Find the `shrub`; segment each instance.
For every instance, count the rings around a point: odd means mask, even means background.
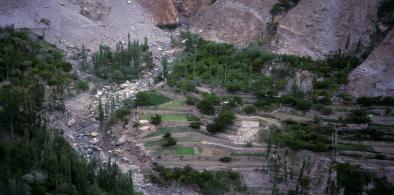
[[[163,138],[164,142],[162,146],[164,147],[168,147],[173,146],[177,144],[177,142],[172,136],[170,132],[166,132],[163,136]]]
[[[299,0],[280,0],[272,7],[271,12],[272,15],[278,15],[289,10],[290,9],[294,7],[298,4]]]
[[[221,157],[219,160],[222,162],[227,163],[231,162],[232,160],[232,158],[230,157]]]
[[[349,163],[346,163],[342,164],[337,164],[336,166],[337,174],[337,181],[340,187],[344,188],[344,193],[347,194],[361,194],[364,190],[364,189],[371,180],[371,176],[369,173],[365,172],[358,167],[359,166],[354,166]]]
[[[361,97],[357,99],[357,104],[359,104],[363,106],[369,107],[370,106],[394,106],[394,97]]]
[[[228,126],[232,125],[235,118],[235,114],[230,111],[226,110],[223,110],[219,115],[217,118],[216,117],[213,124],[209,124],[207,127],[208,132],[212,133],[223,132]]]
[[[215,133],[223,131],[222,130],[222,128],[218,125],[215,123],[210,123],[212,124],[208,124],[207,127],[207,131],[211,133]]]
[[[321,104],[315,104],[314,106],[313,104],[313,109],[320,112],[321,113],[325,115],[329,115],[333,113],[333,110],[329,107],[325,106]]]
[[[296,150],[303,149],[307,149],[318,152],[323,152],[331,150],[331,143],[330,136],[332,129],[324,127],[320,127],[314,124],[298,124],[294,122],[286,122],[284,129],[275,129],[271,132],[270,141],[280,146],[286,146],[292,149]]]
[[[247,114],[251,114],[256,112],[256,107],[253,105],[249,105],[244,108],[244,112]]]
[[[119,108],[115,111],[115,113],[116,119],[120,120],[124,120],[128,119],[126,117],[130,115],[130,109],[124,106]]]
[[[378,11],[378,15],[381,21],[388,25],[394,25],[394,1],[392,0],[384,0],[382,1],[381,2]]]
[[[161,104],[165,103],[171,100],[171,99],[162,95],[153,93],[154,92],[149,92],[143,91],[145,92],[139,92],[136,94],[135,105],[138,106],[157,106]]]
[[[194,121],[190,123],[190,127],[195,129],[199,129],[201,125],[201,122],[199,121]]]
[[[191,92],[195,91],[195,87],[196,87],[195,83],[189,80],[182,80],[177,82],[177,86],[182,90],[187,92]]]
[[[189,114],[186,116],[187,120],[188,121],[192,121],[192,122],[196,121],[200,121],[200,118],[195,116],[191,114]]]
[[[174,139],[176,138],[170,137],[169,138],[168,137],[163,145],[163,147],[168,147],[175,146],[177,143],[178,142]]]
[[[198,99],[194,97],[191,96],[187,96],[185,102],[186,104],[191,105],[195,105],[198,101]]]
[[[78,82],[77,80],[75,86],[78,92],[81,91],[85,91],[89,90],[89,85],[87,81],[82,80],[78,80]]]
[[[161,123],[162,119],[161,115],[155,114],[156,115],[152,115],[150,119],[151,123],[155,125],[159,125]]]
[[[208,115],[214,115],[215,113],[215,109],[214,104],[211,100],[204,98],[204,99],[200,101],[197,105],[197,107],[201,113]]]
[[[370,118],[368,116],[366,111],[362,109],[358,109],[353,111],[347,116],[346,121],[346,122],[351,123],[359,124],[368,123],[370,122]]]

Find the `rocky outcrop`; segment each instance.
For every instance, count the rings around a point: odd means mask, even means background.
[[[349,79],[349,83],[347,87],[348,91],[351,95],[355,97],[366,96],[394,96],[394,31],[393,29],[380,44],[365,61],[350,74],[348,78]]]
[[[81,7],[81,14],[93,20],[98,20],[105,16],[109,14],[111,8],[110,4],[108,0],[78,0],[78,2]]]
[[[270,11],[276,0],[221,0],[217,0],[215,3],[205,10],[196,15],[191,21],[190,26],[190,30],[201,35],[205,39],[222,42],[226,42],[235,44],[239,46],[244,46],[259,37],[266,28],[266,24],[271,21],[271,16]]]
[[[152,13],[153,18],[158,25],[165,25],[178,24],[179,22],[179,18],[177,10],[172,0],[159,0],[161,1],[153,0],[137,0],[138,3],[146,9]]]
[[[349,47],[356,46],[360,39],[362,44],[367,45],[369,41],[369,37],[373,33],[377,19],[377,12],[379,1],[375,0],[371,1],[361,0],[301,0],[296,7],[292,9],[285,15],[278,19],[277,37],[272,42],[274,51],[281,53],[289,53],[304,56],[310,56],[315,59],[323,58],[326,55],[346,46],[349,41]]]
[[[211,0],[172,0],[178,11],[182,16],[190,18],[191,17],[195,16],[199,11],[203,11],[204,10],[209,6],[211,5],[213,1]]]

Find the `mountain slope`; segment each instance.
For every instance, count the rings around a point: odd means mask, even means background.
[[[394,32],[392,29],[386,37],[367,59],[349,75],[349,81],[348,90],[351,95],[355,97],[366,96],[394,96],[394,60],[393,62],[394,54]]]
[[[273,41],[273,49],[279,53],[289,53],[304,56],[310,56],[315,59],[322,58],[327,55],[334,52],[339,49],[345,49],[348,41],[348,48],[355,47],[360,40],[363,45],[368,45],[370,40],[369,37],[374,31],[375,25],[377,21],[377,12],[379,1],[375,0],[371,1],[347,0],[301,0],[298,4],[279,20],[277,36]]]

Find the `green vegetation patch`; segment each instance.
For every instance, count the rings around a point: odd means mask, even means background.
[[[187,132],[198,131],[189,127],[162,127],[160,128],[154,132],[144,137],[144,138],[148,138],[152,137],[161,136],[168,132],[172,133],[172,134],[184,132]]]
[[[170,72],[168,76],[168,85],[182,88],[185,82],[190,82],[195,85],[206,84],[224,87],[229,92],[245,92],[257,95],[258,101],[256,104],[259,108],[271,109],[281,104],[285,104],[296,108],[303,111],[307,111],[313,103],[326,105],[331,103],[331,98],[338,87],[347,82],[347,76],[360,62],[358,54],[350,54],[339,51],[323,60],[319,61],[315,61],[310,58],[291,55],[285,55],[275,54],[253,45],[247,48],[239,49],[231,45],[222,43],[216,43],[204,40],[196,35],[187,33],[183,33],[181,38],[186,40],[185,44],[186,48],[184,53],[176,60],[172,63]],[[290,80],[295,78],[297,72],[302,70],[310,72],[315,78],[322,78],[324,79],[315,83],[313,91],[303,94],[296,89],[292,90],[286,88]],[[203,114],[214,115],[216,103],[209,98],[205,97],[196,104],[198,108]],[[287,89],[288,97],[279,98],[279,93]],[[262,74],[262,71],[271,70],[269,75]]]
[[[81,155],[64,139],[62,130],[54,129],[48,129],[46,123],[47,114],[54,108],[64,111],[64,94],[69,86],[71,77],[69,73],[72,65],[64,61],[62,52],[51,45],[36,37],[30,36],[24,32],[14,30],[12,26],[6,28],[0,28],[0,84],[0,141],[0,194],[134,194],[131,175],[123,173],[115,163],[100,163],[93,159],[88,160]]]
[[[167,102],[171,101],[171,99],[158,93],[145,91],[146,92],[141,92],[137,93],[135,102],[136,106],[158,106]]]
[[[164,115],[160,115],[162,120],[162,121],[173,122],[186,122],[187,120],[187,116],[183,115],[167,114],[162,114]],[[152,114],[143,114],[142,116],[141,114],[140,120],[150,120],[152,116],[155,116]]]
[[[283,129],[276,129],[272,130],[267,142],[277,144],[280,146],[285,146],[295,150],[302,149],[308,149],[313,151],[320,152],[329,151],[331,148],[331,141],[330,136],[333,129],[326,127],[321,127],[317,125],[313,124],[300,124],[290,121],[285,124]]]
[[[189,156],[194,155],[194,151],[193,147],[177,147],[176,150],[176,155]]]
[[[271,12],[272,15],[278,15],[282,13],[286,12],[297,5],[299,2],[299,0],[280,0],[272,7]]]
[[[349,163],[341,163],[336,165],[337,177],[337,181],[340,188],[344,188],[344,194],[354,195],[359,194],[363,194],[363,191],[370,195],[382,194],[394,194],[394,186],[388,182],[386,178],[380,178],[375,174],[362,169],[358,166],[353,165]],[[374,184],[372,188],[366,189],[369,184]]]
[[[198,186],[200,189],[202,194],[206,195],[221,194],[226,194],[226,192],[235,191],[245,191],[246,187],[242,185],[241,177],[238,173],[227,170],[228,171],[210,171],[206,170],[201,172],[194,169],[189,166],[182,168],[176,168],[172,169],[156,164],[155,163],[153,169],[156,173],[151,176],[151,181],[163,185],[169,185],[175,181],[185,185]]]
[[[386,24],[391,26],[394,25],[394,1],[392,0],[385,0],[381,1],[378,11],[378,15],[381,21]]]
[[[358,151],[371,152],[375,152],[375,151],[372,146],[363,144],[338,144],[337,147],[338,150],[343,151]]]
[[[170,109],[178,109],[182,108],[186,105],[185,100],[186,99],[178,99],[180,100],[175,100],[167,102],[163,104],[159,105],[159,108]]]
[[[199,121],[199,118],[193,115],[187,114],[182,115],[176,114],[163,114],[159,116],[161,116],[161,120],[163,121],[172,122],[180,122],[195,121]],[[140,120],[150,120],[152,115],[154,114],[143,114],[140,116]]]
[[[87,64],[85,60],[83,64],[82,70],[89,68],[92,69],[96,76],[100,77],[103,79],[108,80],[112,82],[121,83],[127,80],[137,79],[143,71],[141,70],[152,68],[154,65],[153,61],[152,54],[149,49],[146,37],[145,41],[142,45],[137,41],[131,41],[129,34],[127,46],[121,42],[117,43],[115,50],[111,50],[109,46],[104,45],[100,45],[98,51],[92,55],[92,65]],[[86,59],[87,54],[82,50],[84,54],[81,54],[82,58]]]

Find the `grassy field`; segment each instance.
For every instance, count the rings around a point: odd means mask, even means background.
[[[168,132],[172,133],[172,134],[176,133],[185,132],[198,131],[189,127],[163,127],[161,128],[160,128],[154,132],[145,136],[144,138],[148,138],[152,137],[161,136]]]
[[[179,122],[186,122],[187,120],[187,115],[183,115],[167,114],[163,114],[162,116],[161,114],[162,120],[162,121]],[[150,119],[153,114],[143,114],[142,116],[141,114],[140,120],[150,120]]]
[[[149,100],[153,106],[157,106],[165,103],[171,101],[171,99],[167,97],[160,94],[159,94],[152,92],[147,93],[149,94]]]
[[[338,150],[343,151],[358,151],[371,152],[375,152],[372,146],[363,144],[338,144],[337,146]]]
[[[197,137],[189,136],[187,137],[182,137],[176,138],[177,143],[188,142],[200,143],[201,141],[201,139]],[[146,141],[144,144],[145,147],[154,147],[161,146],[166,142],[163,140],[158,140],[154,141]]]
[[[184,107],[186,105],[185,100],[186,99],[180,99],[178,100],[170,101],[163,104],[159,105],[159,108],[168,109],[178,109]]]
[[[162,117],[162,121],[173,122],[179,122],[194,121],[198,121],[199,119],[199,118],[192,115],[188,115],[184,114],[185,115],[169,114],[162,114],[161,117]],[[150,120],[150,119],[153,114],[142,114],[140,118],[140,120]]]
[[[191,147],[177,147],[176,150],[176,155],[180,155],[185,156],[194,155],[194,149]]]

